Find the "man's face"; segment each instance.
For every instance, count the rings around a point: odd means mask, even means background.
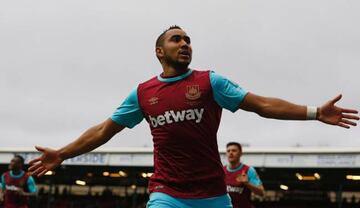
[[[164,35],[163,40],[163,44],[161,47],[157,47],[156,50],[157,56],[170,65],[175,66],[187,67],[190,63],[192,58],[192,50],[191,45],[190,38],[183,30],[179,29],[174,29],[167,31]]]
[[[235,163],[240,161],[240,156],[241,158],[242,153],[239,148],[235,145],[231,145],[229,146],[228,146],[226,150],[226,154],[227,158],[230,163]]]
[[[20,159],[16,157],[15,157],[11,159],[9,166],[9,170],[21,170],[22,168],[22,164]]]

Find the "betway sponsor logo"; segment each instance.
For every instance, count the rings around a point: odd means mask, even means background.
[[[190,109],[179,111],[175,111],[171,110],[169,111],[165,111],[163,115],[159,115],[154,117],[150,116],[149,115],[149,120],[151,124],[151,126],[155,128],[158,126],[162,126],[162,125],[180,122],[186,121],[195,120],[196,123],[200,123],[202,119],[204,111],[203,107],[200,109]]]
[[[227,185],[227,191],[228,193],[232,192],[241,193],[243,192],[244,187],[238,187]]]
[[[19,189],[17,186],[13,185],[5,185],[5,189],[11,191],[18,191]]]

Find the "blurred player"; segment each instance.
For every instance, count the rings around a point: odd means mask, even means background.
[[[241,163],[240,159],[242,155],[242,147],[239,143],[235,142],[231,142],[226,145],[226,154],[228,162],[228,165],[224,166],[225,175],[225,179],[227,187],[227,191],[231,197],[233,208],[251,208],[251,192],[257,195],[264,196],[264,188],[260,179],[254,168],[243,163]]]
[[[350,120],[358,119],[356,110],[340,108],[334,105],[342,96],[338,96],[320,107],[316,108],[293,104],[283,100],[259,96],[246,91],[234,83],[214,72],[193,70],[188,67],[192,59],[192,50],[190,37],[179,26],[174,26],[161,33],[156,42],[155,52],[162,66],[163,72],[147,81],[138,85],[117,109],[110,118],[88,130],[73,142],[57,150],[41,147],[35,147],[43,154],[31,162],[30,170],[34,174],[40,176],[60,165],[64,160],[90,151],[105,143],[126,127],[131,129],[144,119],[149,123],[154,144],[154,172],[149,182],[150,199],[147,206],[151,208],[160,207],[202,207],[212,208],[227,207],[232,207],[230,199],[226,191],[225,177],[217,146],[217,133],[223,107],[233,112],[239,109],[254,112],[261,116],[269,118],[298,120],[315,119],[330,124],[348,128],[356,123]]]
[[[24,163],[24,158],[19,155],[15,155],[11,160],[9,167],[9,171],[2,174],[1,179],[1,191],[2,199],[4,204],[4,208],[27,208],[29,204],[29,196],[36,196],[37,188],[34,181],[33,177],[28,175],[23,169]]]

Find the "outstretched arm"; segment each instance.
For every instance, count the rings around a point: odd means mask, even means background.
[[[108,119],[102,123],[90,128],[86,131],[77,139],[73,142],[57,150],[41,147],[36,146],[36,149],[42,153],[39,157],[29,162],[30,166],[28,170],[34,175],[40,176],[44,175],[47,171],[52,170],[59,166],[66,159],[80,155],[89,152],[105,143],[113,137],[117,133],[124,129],[125,126],[120,125],[116,123],[112,119]]]
[[[276,98],[263,97],[249,92],[241,103],[239,107],[244,110],[254,112],[258,114],[263,117],[270,118],[288,120],[304,120],[308,119],[308,110],[307,106],[299,105],[280,99]],[[322,106],[317,108],[316,119],[326,124],[335,125],[346,128],[350,128],[350,126],[356,126],[356,122],[353,121],[359,120],[358,111],[353,109],[342,108],[335,105],[337,101],[341,100],[342,95],[338,95],[333,99],[327,102]]]

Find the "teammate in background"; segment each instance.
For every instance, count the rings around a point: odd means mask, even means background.
[[[37,188],[34,181],[33,177],[28,175],[23,169],[24,163],[24,158],[19,155],[15,155],[11,160],[9,167],[9,171],[2,174],[1,179],[1,192],[2,197],[0,197],[3,201],[4,205],[4,208],[27,208],[29,204],[29,196],[35,196],[37,192]]]
[[[322,122],[347,128],[357,125],[353,120],[358,120],[357,110],[339,108],[334,104],[342,97],[339,96],[318,108],[297,105],[280,99],[264,97],[246,91],[234,83],[214,72],[193,70],[188,67],[192,59],[192,50],[190,37],[179,26],[173,26],[162,33],[157,39],[155,47],[155,53],[162,66],[163,72],[147,81],[138,85],[112,115],[112,116],[103,122],[89,129],[73,142],[57,150],[43,147],[36,147],[42,154],[30,162],[32,174],[40,176],[57,167],[66,159],[86,153],[104,144],[116,134],[126,128],[132,128],[144,119],[149,123],[154,144],[154,173],[149,181],[150,199],[148,203],[148,208],[175,207],[190,208],[218,208],[232,207],[230,198],[226,191],[225,176],[217,147],[217,133],[223,107],[233,112],[239,109],[254,112],[261,116],[269,118],[295,120],[317,119]]]
[[[226,146],[226,154],[228,162],[228,165],[224,166],[225,175],[225,179],[227,187],[227,191],[231,197],[233,208],[251,208],[251,192],[257,195],[262,196],[264,195],[264,188],[260,179],[254,168],[240,162],[240,159],[242,155],[242,147],[239,143],[235,142],[229,142]]]

